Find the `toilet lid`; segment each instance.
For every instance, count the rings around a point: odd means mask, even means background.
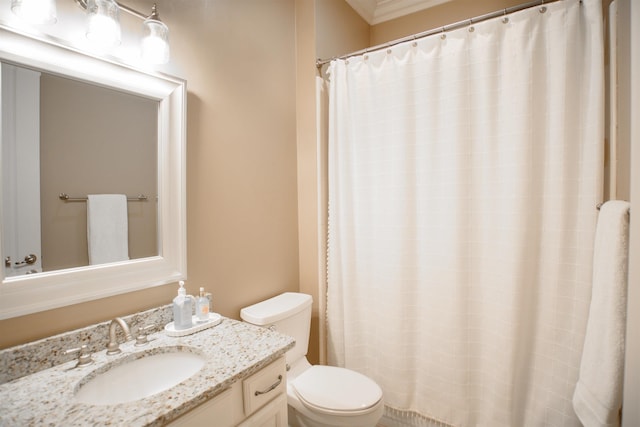
[[[342,368],[316,365],[306,370],[293,381],[292,386],[304,405],[326,413],[363,411],[376,405],[382,399],[382,390],[373,380],[357,372]]]

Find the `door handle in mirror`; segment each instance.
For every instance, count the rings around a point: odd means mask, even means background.
[[[34,264],[37,260],[37,256],[34,254],[30,254],[26,256],[25,255],[24,261],[16,262],[15,263],[16,266],[24,265],[25,264],[30,264],[28,265]]]

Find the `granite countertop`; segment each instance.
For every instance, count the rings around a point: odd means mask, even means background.
[[[182,337],[169,337],[163,330],[149,335],[150,343],[142,347],[135,346],[135,339],[120,345],[122,354],[106,356],[106,349],[93,354],[94,363],[84,367],[75,367],[76,359],[0,384],[0,426],[84,426],[88,425],[139,426],[162,426],[173,420],[225,390],[235,382],[261,369],[281,356],[294,345],[294,339],[279,333],[224,317],[220,324],[200,332]],[[91,405],[74,402],[74,392],[84,381],[111,366],[123,363],[144,353],[149,354],[165,352],[169,348],[193,352],[205,356],[206,361],[202,369],[192,377],[169,389],[144,399],[115,405]]]

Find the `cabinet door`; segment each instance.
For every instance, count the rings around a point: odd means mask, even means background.
[[[234,414],[233,407],[234,403],[241,405],[241,396],[238,391],[235,401],[234,398],[233,388],[227,390],[210,400],[204,403],[170,423],[167,427],[232,427],[234,424]],[[239,390],[239,386],[235,388]]]
[[[281,393],[266,405],[244,421],[237,427],[288,427],[287,398],[285,393]]]

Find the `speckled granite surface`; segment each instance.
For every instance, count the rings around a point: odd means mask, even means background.
[[[0,351],[0,384],[67,362],[78,357],[71,354],[64,354],[67,350],[86,345],[92,353],[98,352],[106,348],[108,340],[109,321],[85,327],[6,349]],[[156,325],[155,331],[160,331],[168,323],[172,321],[172,313],[171,304],[122,317],[130,327],[132,335],[137,336],[137,329],[149,325]],[[124,340],[124,334],[119,328],[117,332],[120,343]]]
[[[265,329],[223,317],[221,324],[195,334],[182,337],[169,337],[163,331],[149,335],[151,341],[146,347],[136,347],[133,340],[121,345],[122,353],[107,357],[105,349],[93,354],[94,364],[76,369],[74,360],[30,374],[0,385],[0,426],[85,426],[89,425],[136,426],[161,426],[185,413],[229,387],[232,383],[261,369],[282,355],[295,344],[293,338]],[[162,352],[175,349],[202,354],[206,359],[204,366],[197,374],[168,390],[134,402],[102,406],[82,404],[74,401],[74,391],[92,377],[112,366],[146,354]]]

